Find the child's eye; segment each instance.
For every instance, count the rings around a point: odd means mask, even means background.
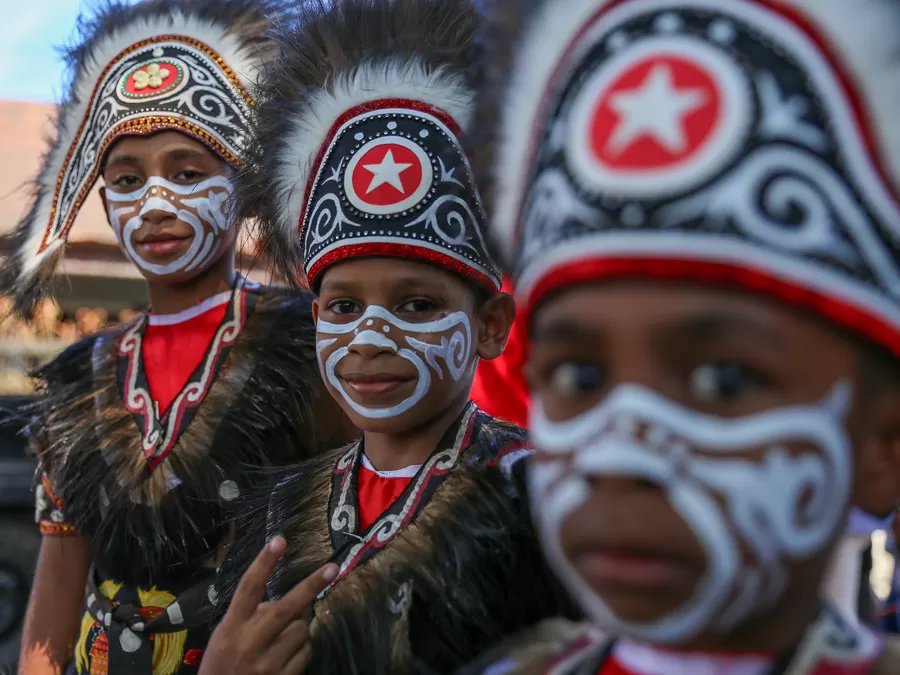
[[[131,188],[139,186],[141,181],[137,176],[131,175],[123,175],[112,181],[112,185],[116,187]]]
[[[400,312],[417,313],[424,313],[437,309],[437,304],[431,300],[423,299],[415,299],[407,302],[398,308]]]
[[[178,173],[175,177],[176,180],[186,182],[197,182],[203,177],[204,173],[194,170],[185,170]]]
[[[765,378],[755,369],[740,363],[726,362],[702,364],[692,371],[689,381],[689,389],[692,396],[697,400],[709,403],[723,401],[731,401],[752,392],[762,384]]]
[[[605,382],[605,373],[603,368],[596,364],[586,362],[568,361],[559,364],[552,369],[549,374],[548,382],[553,394],[572,398],[592,393],[602,387]]]
[[[361,309],[359,304],[350,300],[336,300],[328,305],[328,309],[335,314],[350,314],[359,312]]]

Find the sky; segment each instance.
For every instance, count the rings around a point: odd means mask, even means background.
[[[0,99],[52,102],[59,99],[62,82],[62,64],[54,48],[56,45],[65,44],[72,35],[78,13],[95,5],[91,0],[0,0],[0,14],[3,18],[3,38],[0,42]]]

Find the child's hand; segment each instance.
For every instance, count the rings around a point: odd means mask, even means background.
[[[335,578],[339,568],[330,563],[307,578],[279,600],[268,602],[263,601],[266,584],[277,562],[285,551],[286,543],[282,537],[276,537],[266,545],[243,576],[230,606],[220,625],[215,630],[201,662],[200,675],[296,675],[303,672],[310,658],[309,623],[303,618],[319,593]]]

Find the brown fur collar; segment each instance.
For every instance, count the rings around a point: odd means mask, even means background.
[[[469,450],[432,494],[415,519],[369,559],[353,569],[316,603],[312,635],[313,660],[306,671],[312,675],[451,672],[500,640],[543,618],[568,612],[539,552],[521,490],[523,462],[515,463],[512,478],[496,467],[497,456],[523,439],[520,431],[479,413]],[[333,474],[348,450],[344,448],[299,467],[275,489],[266,515],[268,534],[283,533],[289,543],[284,565],[274,574],[269,591],[276,598],[336,555],[333,544]],[[239,575],[233,570],[223,578],[225,588],[232,588]]]
[[[897,675],[900,671],[900,637],[896,636],[890,636],[886,641],[885,648],[871,675]]]
[[[457,671],[457,675],[479,675],[502,662],[504,675],[593,675],[601,667],[614,639],[588,624],[558,620],[546,621],[499,646],[477,661]],[[810,628],[794,653],[787,655],[773,666],[772,675],[892,675],[900,672],[900,638],[887,638],[882,649],[881,639],[868,628],[849,625],[827,608]]]
[[[135,325],[114,328],[77,344],[35,374],[44,394],[36,410],[40,461],[64,503],[65,516],[81,533],[91,536],[96,563],[104,575],[131,584],[192,575],[224,538],[228,511],[234,494],[249,492],[261,468],[317,454],[344,418],[323,390],[315,358],[315,334],[308,295],[264,290],[255,292],[255,305],[238,337],[222,362],[210,389],[172,449],[151,473],[145,458],[140,427],[123,400],[116,361],[119,341]]]

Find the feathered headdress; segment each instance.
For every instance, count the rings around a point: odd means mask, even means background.
[[[347,257],[381,255],[418,259],[445,266],[488,288],[499,289],[499,272],[487,253],[482,230],[484,216],[460,138],[470,121],[475,86],[470,69],[479,20],[470,0],[313,0],[298,7],[298,20],[276,38],[283,56],[264,72],[252,170],[238,193],[244,212],[258,216],[269,248],[286,276],[294,277],[300,267],[312,287],[328,264]]]
[[[895,122],[900,96],[900,3],[880,0],[496,0],[485,73],[490,80],[478,105],[476,130],[491,129],[474,157],[480,184],[490,196],[493,238],[507,263],[526,316],[548,294],[572,284],[629,277],[692,281],[744,289],[808,310],[864,336],[900,356],[900,126]]]
[[[178,130],[201,141],[236,168],[244,165],[250,114],[254,103],[250,91],[261,63],[274,56],[274,46],[264,37],[272,19],[282,16],[282,5],[274,0],[147,0],[134,6],[115,0],[104,2],[96,17],[79,19],[77,44],[66,51],[68,89],[56,113],[56,137],[35,180],[32,206],[17,228],[13,266],[5,281],[19,313],[30,314],[35,302],[46,290],[81,205],[98,178],[106,151],[115,140],[126,135],[144,135],[163,130]]]

